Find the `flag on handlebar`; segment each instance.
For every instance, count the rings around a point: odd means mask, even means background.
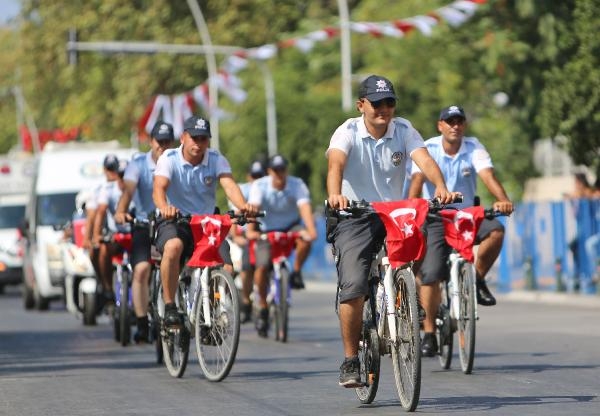
[[[232,224],[229,215],[194,215],[190,221],[190,226],[194,240],[194,250],[192,256],[186,264],[191,267],[201,267],[223,265],[223,260],[219,253],[219,249],[222,243],[226,238],[229,230]]]
[[[392,267],[399,267],[411,261],[420,259],[424,256],[426,247],[424,238],[420,228],[424,223],[428,210],[428,203],[425,199],[415,198],[404,200],[385,202],[372,202],[371,205],[377,213],[385,226],[387,235],[386,240],[387,253]]]
[[[452,247],[458,251],[460,255],[470,262],[474,261],[473,247],[478,229],[484,217],[484,208],[481,206],[474,206],[458,210],[444,210],[440,211],[440,215],[445,219],[444,224],[446,242]]]

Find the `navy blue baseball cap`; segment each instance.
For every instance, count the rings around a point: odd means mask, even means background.
[[[109,171],[116,172],[118,172],[119,168],[120,162],[118,158],[115,154],[107,154],[104,159],[103,164],[104,168]]]
[[[439,119],[442,120],[446,120],[453,117],[460,117],[466,120],[466,116],[463,108],[459,106],[453,105],[450,106],[445,108],[441,110]]]
[[[278,154],[273,156],[269,159],[269,168],[276,170],[281,169],[286,169],[288,165],[288,161],[281,155]]]
[[[248,170],[248,174],[255,179],[262,177],[266,175],[265,169],[263,164],[260,160],[256,160],[251,163],[251,164]]]
[[[361,82],[358,91],[358,98],[365,98],[372,102],[382,100],[388,98],[397,99],[393,85],[387,78],[377,75],[371,75]]]
[[[209,121],[204,119],[200,117],[192,116],[184,121],[184,131],[189,133],[192,137],[199,136],[204,136],[211,137],[210,126]]]
[[[159,141],[171,141],[175,140],[173,126],[170,124],[162,121],[158,121],[154,126],[151,133],[151,137]]]

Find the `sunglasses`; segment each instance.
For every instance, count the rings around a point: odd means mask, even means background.
[[[454,117],[452,118],[451,118],[444,120],[445,123],[451,126],[456,125],[462,125],[465,123],[465,119],[464,119],[460,117]]]
[[[369,101],[371,105],[374,109],[378,109],[382,106],[384,105],[387,107],[395,107],[396,105],[396,100],[393,98],[385,98],[385,99],[374,101],[366,100]]]

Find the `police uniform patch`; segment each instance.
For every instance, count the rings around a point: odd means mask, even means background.
[[[402,152],[394,152],[391,157],[391,160],[394,166],[399,166],[402,161],[403,157],[403,156]]]
[[[214,177],[212,176],[208,176],[204,177],[204,181],[203,179],[205,185],[210,186],[214,181]]]
[[[462,169],[462,175],[463,177],[467,177],[471,176],[471,169],[467,167]]]

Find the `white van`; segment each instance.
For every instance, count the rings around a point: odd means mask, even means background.
[[[37,158],[29,202],[26,211],[25,235],[26,239],[23,270],[23,300],[25,309],[35,308],[41,310],[48,309],[50,300],[63,297],[65,275],[60,244],[63,234],[62,227],[71,220],[75,209],[75,197],[78,192],[85,189],[92,189],[104,180],[103,165],[104,157],[111,152],[121,158],[129,160],[136,150],[120,148],[118,141],[104,142],[81,143],[73,142],[60,144],[51,142],[47,144]]]
[[[33,176],[33,166],[34,160],[31,154],[14,149],[7,154],[0,156],[0,294],[4,291],[5,286],[20,284],[22,280],[23,250],[20,229],[23,223],[25,211]]]

